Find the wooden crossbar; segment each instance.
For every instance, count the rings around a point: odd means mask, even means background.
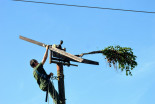
[[[96,65],[100,65],[99,64],[98,62],[85,59],[79,57],[66,52],[57,48],[55,48],[51,46],[49,46],[49,50],[50,50],[57,53],[62,55],[63,56],[64,56],[68,58],[72,61],[83,63]],[[20,39],[27,41],[40,46],[45,47],[46,47],[46,44],[33,40],[22,36],[19,36]]]

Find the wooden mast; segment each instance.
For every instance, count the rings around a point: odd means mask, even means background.
[[[57,64],[57,70],[58,82],[58,86],[59,96],[60,104],[66,104],[65,101],[65,93],[64,80],[63,66],[62,64]]]

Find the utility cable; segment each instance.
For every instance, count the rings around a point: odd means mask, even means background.
[[[46,4],[57,5],[68,6],[75,7],[79,7],[88,8],[101,9],[112,10],[121,11],[134,12],[148,13],[150,13],[155,14],[155,12],[144,11],[134,10],[121,9],[111,8],[98,7],[90,6],[74,5],[66,4],[52,3],[46,2],[42,2],[32,1],[22,0],[12,0],[15,1],[27,2],[36,3]]]

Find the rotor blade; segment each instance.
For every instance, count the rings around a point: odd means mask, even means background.
[[[82,63],[91,64],[95,65],[99,65],[99,62],[94,61],[86,59],[83,59]]]
[[[99,65],[99,62],[86,59],[82,58],[83,59],[82,62],[79,63],[91,64],[94,65]],[[70,59],[72,61],[77,62],[79,61],[77,61]]]
[[[82,63],[91,64],[95,65],[99,65],[99,63],[95,61],[84,59],[71,54],[57,48],[53,48],[52,46],[49,46],[49,50],[50,50],[57,53],[70,59],[70,61],[74,61]],[[43,47],[46,47],[46,44],[33,40],[22,36],[19,36],[20,39],[33,43]]]
[[[82,58],[75,56],[62,50],[56,48],[52,48],[52,46],[49,46],[49,50],[53,51],[64,56],[69,58],[78,62],[82,62],[84,60]],[[19,37],[19,38],[26,41],[36,44],[40,46],[46,47],[46,44],[39,42],[36,41],[22,36]]]
[[[76,61],[81,63],[83,60],[82,58],[76,56],[66,52],[57,48],[52,48],[52,46],[49,46],[49,48],[50,50],[62,55]]]
[[[46,44],[39,42],[36,41],[22,36],[19,36],[20,39],[33,43],[43,47],[46,47]]]

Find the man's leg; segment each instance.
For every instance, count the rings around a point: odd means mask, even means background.
[[[60,104],[59,98],[59,94],[58,93],[51,82],[50,80],[49,85],[49,92],[51,96],[52,97],[55,104]]]

